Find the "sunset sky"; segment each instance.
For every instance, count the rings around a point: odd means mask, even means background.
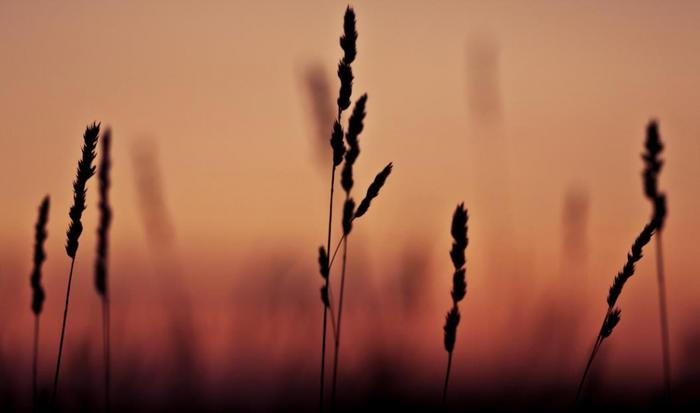
[[[449,223],[457,202],[469,208],[468,290],[457,348],[472,364],[455,370],[466,377],[475,364],[499,365],[499,353],[536,322],[546,303],[584,308],[569,364],[578,373],[604,313],[606,290],[652,210],[641,189],[642,153],[646,124],[658,119],[666,162],[659,183],[668,196],[669,215],[664,234],[674,360],[681,365],[685,340],[700,314],[697,254],[700,243],[700,24],[700,2],[694,1],[356,1],[359,34],[353,100],[365,91],[370,96],[356,174],[356,198],[360,198],[376,173],[391,160],[395,168],[380,196],[352,233],[349,301],[348,342],[370,331],[364,313],[391,303],[380,321],[391,325],[403,313],[391,293],[405,269],[422,264],[418,322],[400,327],[417,342],[419,359],[443,363],[442,324],[451,285]],[[0,321],[0,346],[5,353],[19,351],[31,336],[29,277],[36,210],[44,194],[52,196],[46,269],[46,372],[54,354],[69,261],[63,249],[76,165],[85,126],[95,120],[113,129],[113,209],[111,272],[115,308],[144,305],[172,275],[190,296],[198,329],[225,321],[228,307],[237,308],[242,326],[266,280],[281,268],[301,306],[310,306],[300,349],[319,350],[321,310],[316,254],[326,235],[331,147],[320,140],[308,79],[310,72],[329,86],[328,108],[333,114],[338,88],[336,68],[345,1],[0,1]],[[660,365],[654,249],[649,248],[622,298],[623,318],[615,334],[616,346],[645,340],[613,362],[636,366],[654,379]],[[91,284],[97,220],[96,180],[88,184],[88,207],[76,266],[73,339],[97,326],[80,310],[99,309]],[[572,202],[579,207],[578,256],[567,262],[565,205]],[[148,332],[147,321],[115,311],[116,331]],[[215,360],[225,339],[205,338],[209,356]],[[312,352],[306,361],[312,383],[318,357]],[[517,313],[528,322],[508,333]],[[143,174],[156,177],[144,185]]]

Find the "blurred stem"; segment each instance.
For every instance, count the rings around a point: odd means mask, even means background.
[[[39,334],[40,330],[40,323],[39,314],[35,314],[34,331],[33,357],[32,374],[32,389],[33,411],[36,412],[37,410],[37,381],[38,359]]]
[[[339,354],[341,329],[342,315],[344,292],[344,284],[346,272],[347,252],[347,237],[343,237],[343,251],[342,264],[338,310],[337,328],[336,332],[335,341],[334,364],[333,373],[331,407],[332,411],[335,407],[337,377]],[[346,194],[346,202],[350,195]]]
[[[105,400],[105,411],[108,413],[111,411],[110,394],[110,323],[110,303],[106,291],[105,294],[102,298],[103,332],[103,351],[105,375],[104,378],[105,394],[104,392]]]
[[[664,383],[667,400],[670,401],[671,395],[671,365],[670,356],[669,333],[668,319],[665,278],[661,229],[656,234],[657,270],[657,278],[659,301],[659,309],[661,336]]]

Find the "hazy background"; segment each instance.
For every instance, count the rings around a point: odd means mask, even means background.
[[[698,379],[698,328],[700,280],[694,259],[700,244],[700,162],[700,53],[700,2],[689,1],[444,1],[355,1],[359,35],[354,94],[369,93],[368,114],[356,171],[356,199],[386,162],[394,161],[394,174],[351,235],[340,397],[371,393],[374,379],[364,368],[380,358],[416,376],[397,387],[430,398],[439,394],[446,356],[442,344],[442,328],[451,286],[449,223],[454,206],[463,200],[469,209],[468,287],[455,353],[454,388],[486,383],[496,391],[538,385],[537,377],[562,384],[571,396],[604,312],[607,289],[652,209],[642,193],[640,156],[647,121],[657,118],[666,148],[660,186],[668,193],[669,215],[664,235],[675,385]],[[114,354],[117,395],[136,391],[167,399],[171,378],[186,370],[200,387],[187,386],[200,399],[237,398],[256,407],[284,399],[293,373],[299,403],[315,403],[322,313],[315,251],[325,240],[330,154],[327,142],[339,84],[335,75],[345,1],[204,1],[0,2],[0,368],[20,376],[0,392],[6,401],[29,390],[31,327],[29,277],[36,209],[44,193],[52,197],[44,281],[47,299],[42,319],[41,378],[48,386],[53,370],[69,263],[63,248],[83,127],[95,119],[113,128],[113,161],[111,272]],[[622,322],[605,345],[599,375],[609,388],[633,392],[661,387],[661,370],[654,255],[651,247],[621,297]],[[99,301],[92,283],[97,217],[96,182],[91,180],[74,280],[66,350],[76,361],[63,369],[66,391],[89,374],[100,375]],[[229,390],[239,382],[257,388],[254,395]],[[511,384],[510,376],[529,377],[528,384]],[[635,377],[634,384],[619,384],[624,377]]]

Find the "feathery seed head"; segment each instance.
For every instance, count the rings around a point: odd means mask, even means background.
[[[356,20],[354,10],[349,5],[345,11],[343,29],[344,32],[340,39],[340,45],[344,52],[343,62],[349,65],[355,60],[356,54],[356,42],[358,35],[356,28]]]
[[[462,300],[466,295],[467,290],[466,275],[466,268],[462,268],[455,271],[453,275],[453,287],[451,293],[452,299],[455,304]]]
[[[320,288],[321,299],[325,307],[329,307],[331,305],[330,304],[328,296],[328,290],[326,286],[325,285]]]
[[[378,173],[373,181],[368,188],[365,198],[361,202],[358,207],[355,213],[355,218],[358,218],[365,214],[370,206],[372,200],[377,197],[386,180],[392,171],[393,165],[392,163],[389,163],[383,170]]]
[[[349,193],[354,185],[353,172],[353,164],[348,162],[347,161],[343,164],[343,168],[341,172],[341,185],[345,192]]]
[[[348,198],[345,202],[343,212],[342,224],[343,226],[343,233],[347,238],[352,229],[352,221],[354,214],[355,204],[353,198]]]
[[[329,275],[329,263],[328,256],[326,252],[325,247],[321,246],[320,248],[319,246],[319,255],[318,260],[320,271],[321,276],[325,279],[327,279]]]
[[[450,254],[455,270],[453,275],[451,295],[453,302],[452,309],[447,313],[444,329],[444,342],[446,350],[451,354],[456,340],[456,332],[460,319],[460,313],[457,305],[466,295],[466,269],[464,266],[466,262],[465,251],[468,243],[467,232],[468,213],[461,202],[456,208],[452,218],[451,229],[451,234],[454,241],[451,249]]]
[[[344,190],[349,193],[354,185],[353,174],[353,166],[360,153],[359,142],[359,136],[364,127],[364,119],[366,115],[365,109],[367,100],[367,95],[363,94],[356,102],[352,113],[348,122],[348,129],[345,135],[347,146],[347,150],[345,153],[345,161],[343,169],[341,173],[341,184]]]
[[[104,133],[101,140],[101,160],[98,174],[99,184],[99,205],[100,219],[97,233],[98,237],[97,257],[95,267],[95,286],[98,294],[105,296],[107,292],[107,266],[108,244],[108,231],[111,223],[112,213],[109,203],[108,192],[110,185],[110,175],[111,161],[110,157],[111,147],[111,130],[107,129]]]
[[[466,263],[465,255],[465,251],[468,244],[467,232],[468,214],[467,210],[464,208],[464,204],[460,203],[456,208],[453,216],[451,228],[451,234],[454,240],[450,254],[455,270],[460,268]]]
[[[456,306],[453,306],[446,316],[445,326],[443,327],[444,331],[444,344],[445,348],[448,353],[452,353],[456,340],[456,330],[461,318],[459,310]]]
[[[67,233],[66,251],[68,256],[74,259],[79,245],[78,241],[83,229],[81,221],[82,214],[86,207],[86,187],[87,181],[95,174],[95,168],[92,164],[96,155],[95,151],[99,133],[100,123],[94,123],[87,127],[83,137],[84,141],[82,149],[82,156],[78,163],[76,177],[73,184],[74,190],[74,203],[70,210],[69,215],[71,219]]]
[[[33,268],[30,280],[33,294],[32,299],[32,311],[37,315],[41,313],[45,297],[45,293],[41,283],[41,267],[46,258],[46,254],[44,248],[45,241],[48,235],[46,229],[50,205],[50,199],[47,194],[40,205],[37,222],[35,226],[35,238],[33,262]]]
[[[645,147],[646,151],[642,155],[645,165],[645,169],[643,174],[644,180],[645,193],[648,198],[653,200],[657,195],[658,175],[663,165],[663,161],[659,157],[664,148],[658,132],[658,126],[655,121],[651,121],[647,128]]]
[[[665,147],[661,141],[657,123],[656,121],[651,121],[647,127],[645,146],[645,152],[641,155],[645,165],[644,170],[642,174],[643,178],[644,190],[646,197],[653,203],[653,217],[657,224],[657,229],[662,229],[664,224],[666,213],[666,202],[665,195],[658,190],[658,185],[659,175],[664,162],[659,156]]]
[[[333,164],[336,168],[342,162],[345,151],[345,145],[343,140],[344,132],[341,124],[336,120],[333,127],[333,131],[331,136],[330,143],[333,150]]]
[[[349,108],[351,101],[353,79],[354,79],[351,66],[343,61],[338,64],[338,68],[337,72],[340,83],[339,95],[337,99],[337,103],[340,113]]]
[[[615,304],[627,280],[634,274],[635,268],[634,264],[642,258],[642,250],[645,245],[648,244],[653,234],[656,227],[656,222],[653,220],[647,224],[634,242],[630,252],[627,255],[627,260],[622,269],[614,279],[614,281],[609,290],[607,300],[608,305],[611,309]]]
[[[346,162],[354,163],[360,152],[358,138],[364,128],[364,120],[366,116],[366,105],[368,97],[367,94],[363,94],[356,102],[349,120],[348,123],[348,129],[345,137],[347,142],[348,150],[345,156]]]
[[[604,321],[600,334],[601,338],[604,339],[610,336],[612,332],[615,327],[619,322],[621,317],[621,309],[615,308],[608,313]]]
[[[664,193],[659,193],[657,197],[654,200],[654,213],[653,218],[654,224],[657,230],[663,229],[667,212],[666,201],[666,197]]]

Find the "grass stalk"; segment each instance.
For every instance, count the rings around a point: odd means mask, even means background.
[[[451,293],[452,303],[452,307],[447,313],[444,328],[444,345],[448,355],[448,361],[442,395],[442,405],[445,406],[454,348],[456,341],[456,333],[461,317],[459,310],[458,303],[463,300],[466,295],[467,290],[466,275],[466,257],[465,253],[468,245],[467,227],[468,221],[468,214],[462,203],[457,206],[453,215],[451,226],[451,233],[453,240],[450,256],[454,269],[452,280],[452,289]]]
[[[320,371],[320,384],[319,407],[319,411],[323,411],[325,373],[326,348],[327,334],[327,326],[328,312],[330,304],[329,291],[329,278],[327,273],[324,279],[324,284],[321,295],[325,294],[325,299],[322,295],[322,299],[324,303],[323,319],[322,338],[321,364]],[[334,192],[335,174],[337,165],[333,162],[331,174],[329,208],[327,238],[327,249],[330,249],[331,240],[332,226],[333,206]]]
[[[642,174],[645,195],[652,205],[653,217],[658,222],[658,226],[655,237],[656,241],[656,258],[657,286],[659,306],[660,331],[664,390],[668,402],[671,397],[671,367],[670,346],[666,292],[666,286],[663,255],[662,230],[664,226],[667,210],[665,193],[659,191],[659,176],[664,163],[660,156],[664,148],[660,135],[657,121],[652,121],[647,125],[645,145],[645,152],[641,155],[645,166]]]
[[[87,127],[83,136],[82,156],[78,163],[76,177],[73,183],[73,194],[74,202],[69,212],[69,216],[71,220],[67,233],[66,252],[71,259],[62,324],[51,401],[51,406],[55,407],[57,396],[61,364],[67,321],[72,281],[75,262],[79,245],[79,238],[83,230],[81,219],[86,206],[86,182],[95,174],[95,168],[92,164],[96,155],[95,151],[98,139],[100,126],[97,122]]]
[[[35,315],[34,324],[33,356],[32,361],[32,391],[33,411],[36,412],[38,407],[38,382],[37,378],[38,374],[38,353],[39,341],[40,323],[40,319],[39,315]]]
[[[442,401],[443,407],[446,402],[447,393],[448,385],[451,369],[452,361],[452,357],[453,353],[449,351],[448,356],[447,365],[444,383],[442,397]]]
[[[670,345],[668,321],[668,314],[666,296],[666,288],[664,266],[663,252],[661,230],[659,230],[655,237],[657,264],[657,279],[659,302],[660,326],[661,334],[662,356],[664,379],[664,386],[667,398],[670,402],[671,394],[671,372]]]
[[[63,349],[68,313],[70,296],[75,259],[74,257],[71,261],[70,271],[69,272],[65,303],[60,337],[56,368],[54,378],[52,394],[51,405],[55,406],[59,381],[61,361],[62,359]]]
[[[606,313],[602,323],[592,351],[587,363],[578,387],[575,402],[579,402],[582,394],[587,376],[594,360],[601,347],[604,340],[609,337],[620,320],[621,311],[616,306],[617,302],[625,284],[635,274],[635,265],[642,257],[643,248],[650,242],[651,238],[659,225],[658,217],[653,217],[651,221],[647,223],[635,240],[630,251],[627,255],[627,260],[622,269],[616,276],[608,292]]]
[[[334,358],[332,386],[332,393],[331,399],[332,401],[331,408],[332,412],[335,408],[336,397],[338,365],[339,361],[340,340],[342,317],[344,291],[346,270],[347,256],[347,237],[343,237],[343,254],[341,274],[338,307],[338,315],[336,327]]]
[[[109,204],[109,194],[111,161],[110,157],[111,147],[111,132],[108,128],[101,138],[101,161],[98,175],[99,183],[99,208],[100,218],[97,233],[97,247],[95,267],[95,287],[102,304],[102,328],[104,379],[104,403],[106,412],[111,412],[110,393],[110,299],[108,284],[108,234],[112,218],[112,211]]]
[[[46,258],[46,254],[44,245],[48,235],[46,228],[47,227],[50,204],[50,199],[47,194],[40,205],[37,222],[35,226],[35,238],[33,262],[33,268],[30,277],[30,284],[32,291],[32,300],[31,309],[35,316],[34,325],[34,335],[32,365],[32,401],[33,411],[37,410],[38,371],[39,349],[40,315],[42,311],[45,298],[45,293],[41,283],[42,273],[42,266]]]
[[[355,58],[357,33],[355,29],[355,15],[353,9],[348,6],[344,14],[343,33],[340,38],[340,46],[344,53],[338,67],[338,75],[340,82],[340,87],[337,100],[337,118],[333,126],[330,142],[333,153],[333,159],[331,173],[330,193],[326,251],[330,249],[331,243],[334,191],[336,170],[343,160],[346,150],[343,140],[342,114],[350,105],[353,77],[351,65]],[[324,279],[324,284],[321,289],[321,297],[324,307],[323,317],[319,401],[319,411],[323,411],[324,406],[325,382],[325,366],[327,339],[328,312],[333,317],[330,299],[331,295],[329,279],[328,255],[324,253],[319,258],[321,269],[321,274]],[[336,336],[335,322],[331,320],[333,325],[334,337]]]

